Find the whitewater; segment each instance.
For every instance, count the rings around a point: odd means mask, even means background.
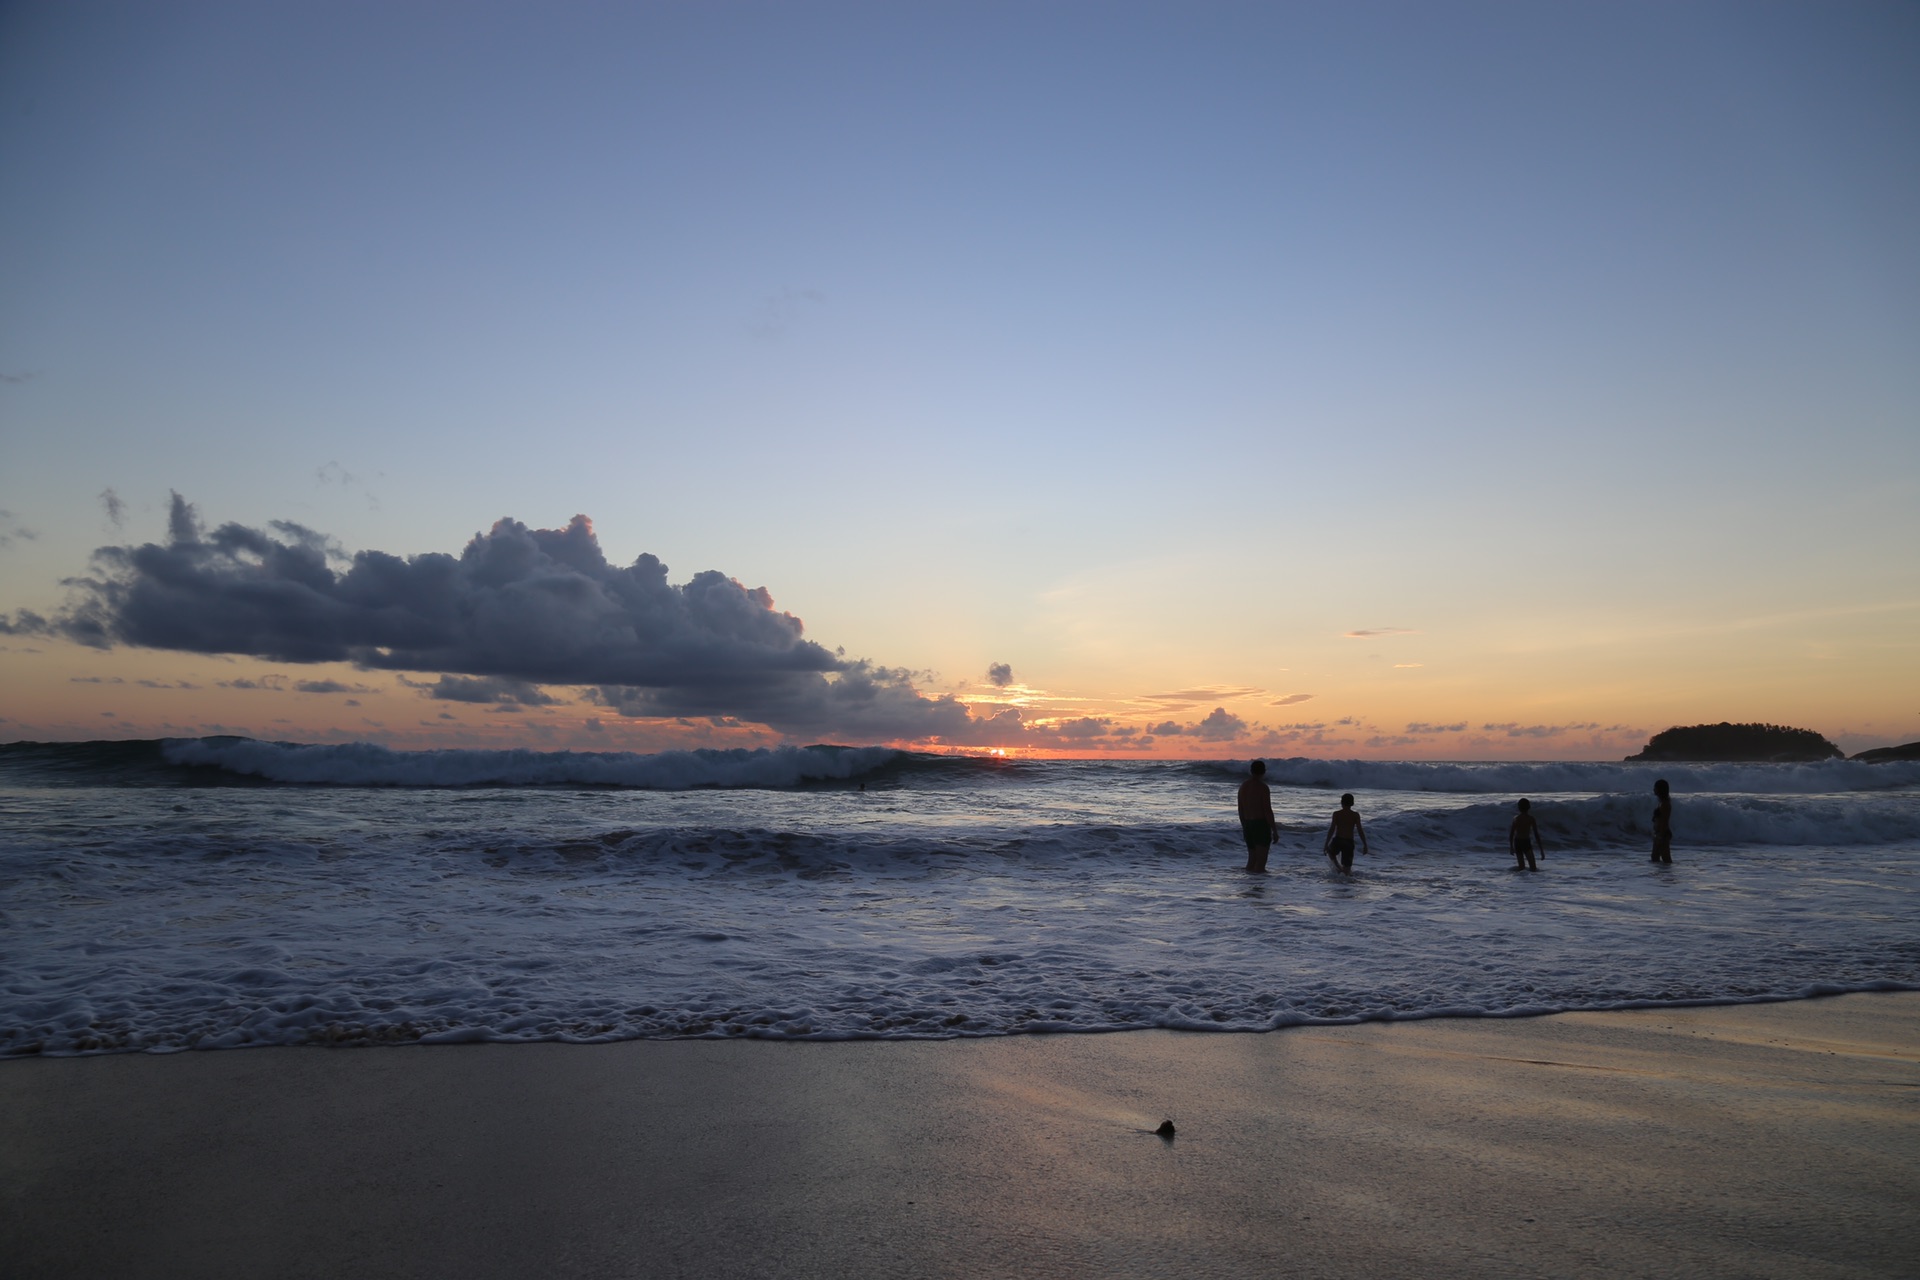
[[[643,1037],[936,1037],[1163,1028],[1249,1032],[1312,1023],[1786,999],[1847,991],[1920,988],[1920,764],[1419,763],[1293,759],[1269,762],[1281,833],[1266,877],[1246,875],[1233,799],[1246,762],[1032,761],[931,756],[869,746],[664,754],[430,750],[209,739],[0,746],[0,1056],[281,1044],[623,1039]],[[1319,845],[1340,791],[1354,791],[1372,844],[1349,878],[1330,868]],[[1515,799],[1531,798],[1548,851],[1539,873],[1514,871],[1504,840]],[[1647,862],[1654,777],[1673,783],[1675,865]]]

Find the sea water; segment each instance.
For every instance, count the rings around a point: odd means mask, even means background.
[[[1269,776],[1282,829],[1266,876],[1247,875],[1233,801],[1246,762],[1010,761],[839,747],[655,755],[473,751],[405,752],[222,739],[0,747],[0,1055],[278,1044],[625,1039],[639,1037],[938,1037],[1147,1028],[1254,1031],[1310,1023],[1768,1000],[1846,991],[1920,988],[1920,764],[1680,765],[1273,761]],[[1372,848],[1343,876],[1319,851],[1340,791],[1355,792]],[[1531,798],[1548,854],[1536,873],[1515,870],[1504,837],[1517,797]],[[1674,865],[1648,862],[1653,777],[1673,784]]]

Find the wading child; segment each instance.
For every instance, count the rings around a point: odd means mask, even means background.
[[[1537,843],[1540,858],[1544,858],[1544,841],[1539,835],[1537,822],[1530,813],[1530,800],[1522,798],[1517,803],[1518,812],[1510,825],[1509,836],[1510,849],[1516,860],[1516,869],[1538,870],[1534,850]]]
[[[1357,835],[1362,851],[1370,855],[1370,850],[1360,817],[1354,809],[1354,795],[1348,793],[1341,796],[1341,808],[1333,814],[1324,844],[1324,850],[1329,859],[1344,873],[1351,873]]]

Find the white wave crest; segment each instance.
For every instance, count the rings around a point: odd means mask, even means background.
[[[244,739],[167,740],[162,753],[172,765],[208,766],[276,782],[349,786],[433,787],[512,786],[603,786],[680,791],[700,787],[741,788],[784,788],[810,781],[850,779],[883,766],[901,754],[891,748],[783,747],[773,749],[639,753],[453,749],[398,751],[370,743],[331,745],[276,743]]]
[[[1680,796],[1672,819],[1676,843],[1694,847],[1791,846],[1848,847],[1905,843],[1920,840],[1920,796],[1771,798],[1751,795],[1719,796]],[[1651,798],[1617,794],[1586,798],[1536,799],[1532,809],[1548,848],[1593,849],[1645,846],[1651,841]],[[1514,809],[1510,804],[1479,803],[1453,809],[1429,809],[1398,813],[1368,824],[1385,847],[1454,851],[1475,848],[1503,849]]]
[[[1676,793],[1825,794],[1920,787],[1920,762],[1870,762],[1837,760],[1795,764],[1743,763],[1504,762],[1479,763],[1293,759],[1268,760],[1268,780],[1276,785],[1344,790],[1388,790],[1521,795],[1574,792],[1650,791],[1654,778],[1666,778]]]

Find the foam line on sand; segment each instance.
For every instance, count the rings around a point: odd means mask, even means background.
[[[0,1062],[0,1239],[8,1276],[1299,1275],[1338,1276],[1911,1276],[1920,1245],[1920,992],[1760,1005],[1299,1029],[1258,1035],[1155,1032],[934,1042],[661,1042],[259,1050]]]

